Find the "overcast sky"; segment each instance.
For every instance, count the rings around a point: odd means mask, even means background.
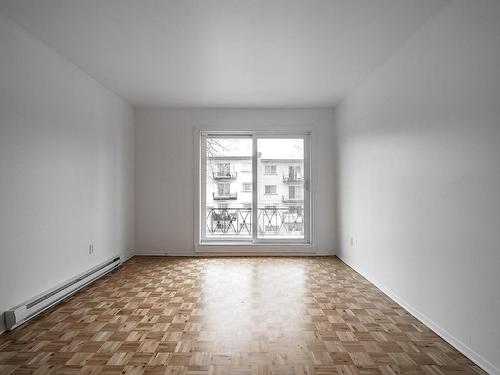
[[[303,159],[303,139],[257,139],[257,145],[258,151],[264,159]],[[252,156],[252,138],[208,138],[206,142],[212,144],[213,154],[212,156]]]

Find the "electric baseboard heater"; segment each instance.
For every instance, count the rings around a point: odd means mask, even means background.
[[[101,277],[121,265],[121,258],[118,256],[108,260],[97,266],[71,279],[66,282],[27,301],[5,312],[5,323],[7,330],[11,330],[32,318],[93,281]]]

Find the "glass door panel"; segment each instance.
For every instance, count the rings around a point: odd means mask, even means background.
[[[233,136],[216,135],[205,137],[203,145],[206,175],[204,180],[205,202],[202,212],[204,211],[204,228],[202,234],[206,240],[244,240],[248,241],[252,239],[252,182],[253,175],[252,171],[253,141],[251,136]]]
[[[305,204],[304,195],[305,181],[304,174],[305,138],[273,138],[267,137],[263,138],[257,137],[257,200],[256,205],[257,239],[292,240],[305,240]]]

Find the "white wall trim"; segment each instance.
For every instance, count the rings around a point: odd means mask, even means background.
[[[218,252],[196,253],[179,252],[157,253],[146,253],[133,255],[139,257],[237,257],[241,256],[245,257],[249,256],[254,257],[332,257],[336,254],[319,253],[315,253],[289,252],[270,252],[262,253],[261,251],[257,252],[253,251],[245,252],[242,251],[237,253]]]
[[[360,266],[349,261],[341,255],[337,253],[337,257],[343,262],[358,273],[365,278],[407,311],[427,326],[456,349],[467,357],[488,373],[492,375],[500,375],[500,369],[469,347],[450,333],[441,327],[430,318],[415,308],[391,289],[378,281],[369,273],[361,269]]]

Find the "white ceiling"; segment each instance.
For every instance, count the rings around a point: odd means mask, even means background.
[[[0,10],[45,43],[132,104],[139,106],[265,107],[296,107],[333,106],[372,70],[382,63],[443,5],[443,0],[155,0],[0,0]]]

